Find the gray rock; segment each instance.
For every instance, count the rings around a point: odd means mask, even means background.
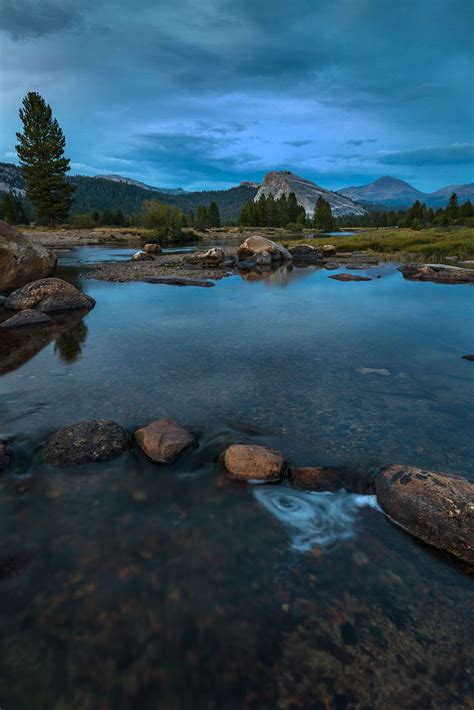
[[[45,278],[28,284],[18,289],[9,295],[5,304],[5,309],[14,310],[36,309],[45,312],[75,309],[90,309],[94,307],[96,301],[91,297],[84,294],[71,284],[58,278]]]
[[[0,328],[4,329],[38,325],[52,322],[50,317],[41,311],[32,309],[26,309],[17,313],[13,316],[0,324]]]
[[[153,256],[151,254],[144,251],[140,251],[133,254],[132,259],[134,261],[149,261],[153,260]]]
[[[291,253],[281,245],[266,238],[259,235],[254,235],[248,238],[238,247],[238,254],[239,260],[247,260],[250,258],[256,257],[261,253],[266,252],[270,254],[273,261],[289,260],[293,259]]]
[[[455,266],[440,264],[426,264],[422,265],[412,264],[406,264],[408,265],[400,266],[398,270],[402,273],[404,278],[408,280],[427,281],[450,284],[463,283],[474,283],[474,270],[465,269]]]
[[[129,448],[129,444],[126,433],[120,425],[110,420],[99,419],[97,420],[83,420],[62,428],[48,438],[43,448],[43,457],[46,462],[61,467],[66,467],[101,461],[109,460],[117,457]]]
[[[0,291],[10,291],[32,281],[51,275],[55,271],[57,260],[55,254],[30,240],[5,222],[0,220]]]

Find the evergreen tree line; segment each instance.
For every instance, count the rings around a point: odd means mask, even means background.
[[[347,225],[350,220],[350,226],[367,227],[386,227],[397,226],[407,228],[419,229],[440,226],[444,227],[456,225],[474,226],[474,207],[469,199],[460,205],[456,193],[452,193],[446,207],[434,210],[418,200],[408,209],[390,210],[371,210],[362,216],[354,217],[342,217],[337,219],[338,226]]]
[[[439,226],[463,225],[474,226],[474,207],[469,199],[459,206],[456,193],[452,193],[446,208],[434,210],[417,200],[409,209],[389,210],[372,210],[361,216],[348,215],[337,218],[333,216],[331,206],[321,195],[318,199],[312,217],[307,217],[302,207],[296,204],[296,196],[292,192],[288,197],[284,196],[276,200],[271,196],[261,196],[258,201],[244,204],[240,214],[240,225],[244,227],[280,227],[291,228],[312,227],[327,232],[332,231],[341,226],[368,227],[385,227],[396,226],[417,229]]]

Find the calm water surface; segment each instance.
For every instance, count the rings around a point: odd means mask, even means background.
[[[86,248],[62,258],[62,274],[96,298],[97,306],[81,321],[78,315],[32,335],[0,335],[0,435],[11,440],[15,463],[0,479],[0,708],[16,708],[405,708],[468,708],[472,700],[472,624],[474,604],[472,577],[458,562],[421,544],[394,527],[363,492],[372,470],[385,463],[406,463],[474,478],[472,451],[474,365],[460,357],[473,350],[473,288],[409,282],[390,265],[368,270],[372,282],[338,284],[325,270],[285,268],[258,282],[237,276],[221,280],[211,289],[82,281],[74,264],[105,257]],[[169,467],[152,465],[135,449],[113,462],[60,471],[41,464],[40,445],[50,431],[81,418],[111,417],[132,432],[138,425],[169,415],[200,434],[200,446]],[[352,493],[310,494],[285,486],[240,486],[226,482],[218,457],[226,445],[240,440],[279,447],[295,465],[337,464],[349,467]]]

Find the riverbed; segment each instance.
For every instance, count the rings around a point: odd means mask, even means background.
[[[367,481],[382,464],[399,463],[452,473],[474,480],[472,437],[474,414],[474,365],[461,357],[473,350],[472,286],[406,282],[393,264],[367,269],[371,282],[339,283],[324,268],[284,266],[257,280],[244,275],[229,276],[208,289],[139,283],[120,284],[80,279],[80,265],[104,259],[99,246],[64,252],[58,273],[95,298],[98,304],[89,314],[48,337],[30,335],[26,344],[2,333],[0,385],[1,437],[10,439],[14,465],[0,477],[0,621],[0,707],[5,708],[356,708],[464,708],[471,698],[474,594],[470,572],[448,556],[423,545],[392,525],[367,493]],[[79,418],[113,418],[130,432],[156,418],[173,417],[197,435],[200,444],[172,465],[154,465],[134,449],[115,461],[62,471],[41,462],[40,443],[54,430]],[[292,465],[338,465],[350,470],[351,490],[333,494],[301,492],[285,484],[255,487],[228,483],[218,457],[233,442],[263,443],[286,453]],[[111,258],[131,258],[125,249],[116,249]]]

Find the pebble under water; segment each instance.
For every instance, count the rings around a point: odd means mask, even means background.
[[[473,289],[468,286],[407,282],[391,264],[356,272],[373,277],[371,282],[338,283],[324,269],[285,267],[256,282],[234,275],[207,289],[136,283],[118,284],[80,280],[81,250],[64,257],[60,274],[97,299],[97,306],[84,318],[71,316],[51,330],[0,334],[0,437],[9,439],[13,465],[0,476],[0,705],[1,709],[216,708],[469,708],[473,701],[473,644],[474,592],[470,570],[446,554],[425,546],[392,524],[365,492],[370,475],[382,464],[402,463],[474,479],[472,452],[474,365],[461,357],[473,350]],[[61,470],[41,462],[41,442],[53,431],[80,418],[113,418],[130,432],[156,418],[173,417],[199,436],[199,444],[172,465],[153,465],[135,447],[114,461]],[[228,482],[218,458],[226,446],[239,441],[269,445],[287,454],[292,465],[342,465],[348,468],[351,492],[315,493],[297,490],[285,482],[278,485],[247,485]],[[94,260],[90,246],[82,261]]]

